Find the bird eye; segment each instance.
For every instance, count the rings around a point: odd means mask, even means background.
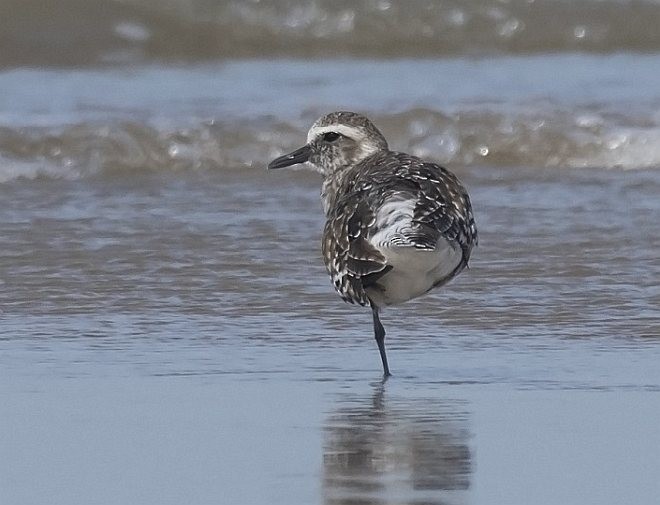
[[[323,135],[323,140],[327,142],[333,142],[337,140],[340,136],[340,134],[335,132],[328,132]]]

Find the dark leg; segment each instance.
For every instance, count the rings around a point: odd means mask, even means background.
[[[383,326],[379,319],[378,310],[375,306],[372,305],[372,310],[374,329],[375,337],[381,357],[383,368],[385,378],[391,376],[389,369],[385,348],[384,340],[385,336],[385,331]]]

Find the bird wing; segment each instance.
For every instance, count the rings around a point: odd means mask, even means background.
[[[386,263],[384,256],[367,241],[369,229],[375,219],[373,211],[361,190],[349,194],[337,202],[328,217],[323,235],[322,250],[325,264],[336,290],[345,301],[367,306],[371,303],[364,289],[373,284],[391,268]]]
[[[478,236],[470,200],[466,190],[455,175],[437,164],[424,162],[413,156],[402,153],[391,153],[378,167],[369,177],[378,190],[371,195],[371,207],[375,209],[378,225],[373,229],[375,234],[382,232],[379,237],[374,237],[383,246],[413,247],[430,250],[435,249],[441,238],[455,244],[461,248],[463,257],[463,266],[467,265],[473,247],[477,244]]]
[[[406,176],[418,181],[419,189],[415,195],[416,204],[412,220],[412,236],[416,246],[424,248],[429,246],[434,247],[439,239],[443,238],[460,246],[463,256],[463,266],[467,266],[472,250],[479,240],[470,200],[466,190],[458,180],[455,175],[438,165],[430,163],[425,163],[418,166],[413,166]],[[420,235],[420,239],[413,238]]]

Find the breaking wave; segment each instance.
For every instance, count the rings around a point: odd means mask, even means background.
[[[567,110],[505,112],[461,109],[449,114],[426,109],[414,109],[397,114],[377,115],[372,117],[389,139],[392,148],[405,151],[449,165],[519,166],[569,168],[588,167],[631,169],[660,167],[660,114],[632,118],[613,113]],[[305,138],[307,121],[261,120],[241,123],[206,121],[179,129],[133,122],[94,123],[55,127],[0,128],[0,183],[23,178],[80,178],[130,175],[137,171],[218,170],[264,169],[269,160],[287,150],[298,146]]]

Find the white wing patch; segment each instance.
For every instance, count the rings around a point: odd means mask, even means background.
[[[368,241],[384,255],[387,264],[394,267],[377,282],[383,288],[367,290],[370,297],[378,307],[401,303],[426,293],[436,285],[446,282],[453,277],[456,268],[462,263],[462,252],[459,244],[440,237],[433,250],[416,248],[409,238],[409,234],[414,231],[412,220],[417,202],[413,199],[404,199],[396,196],[387,200],[378,210],[375,215],[374,233]]]
[[[373,227],[376,231],[370,239],[370,243],[379,250],[396,245],[400,242],[403,237],[403,232],[411,229],[414,210],[416,206],[416,201],[412,199],[405,199],[393,197],[382,204],[375,215],[375,222]]]

